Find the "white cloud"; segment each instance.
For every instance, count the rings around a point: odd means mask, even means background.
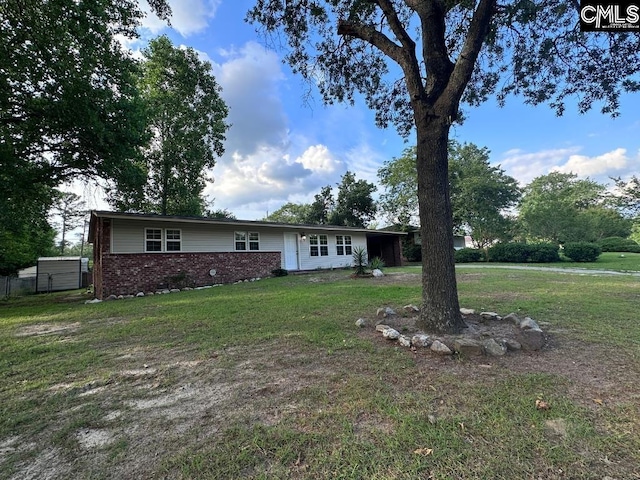
[[[527,152],[517,149],[508,151],[503,154],[502,168],[510,175],[517,179],[521,185],[526,185],[534,178],[555,171],[566,173],[573,173],[582,178],[589,177],[594,180],[603,183],[609,183],[609,177],[618,176],[626,177],[640,162],[640,150],[636,155],[635,159],[630,158],[625,148],[617,148],[600,155],[592,156],[578,154],[580,147],[571,147],[556,149],[544,150],[537,152]]]
[[[581,177],[593,177],[603,175],[612,176],[621,171],[626,169],[629,165],[630,159],[628,158],[626,149],[622,148],[618,148],[614,150],[595,157],[590,157],[582,155],[571,155],[568,160],[564,165],[553,166],[552,170],[564,173],[574,173]]]
[[[222,0],[168,0],[172,10],[172,15],[170,19],[171,26],[184,37],[204,31],[208,27],[209,23],[215,16],[216,11]],[[167,23],[156,16],[150,9],[147,3],[145,2],[141,4],[141,8],[146,15],[142,22],[142,27],[148,29],[152,34],[156,35],[167,27]]]
[[[571,147],[567,148],[550,149],[537,152],[525,152],[519,149],[513,149],[504,153],[501,165],[507,174],[515,178],[521,185],[525,185],[538,176],[547,174],[556,166],[565,161],[568,157],[577,153],[581,149],[578,147]]]

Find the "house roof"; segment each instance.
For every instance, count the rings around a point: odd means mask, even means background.
[[[220,219],[215,219],[204,217],[170,216],[154,214],[134,213],[127,213],[107,211],[99,211],[95,210],[91,212],[91,217],[89,231],[89,243],[94,242],[95,222],[96,218],[125,219],[131,219],[143,221],[167,221],[179,223],[191,223],[213,225],[219,225],[243,227],[277,228],[282,229],[315,231],[313,230],[350,232],[357,233],[364,233],[369,237],[381,236],[406,235],[404,232],[397,232],[359,228],[335,225],[294,224],[275,222],[256,221],[252,220]]]

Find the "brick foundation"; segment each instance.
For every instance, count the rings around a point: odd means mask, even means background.
[[[111,254],[102,252],[99,268],[94,268],[94,276],[98,275],[102,278],[94,278],[95,297],[104,299],[110,295],[125,295],[140,292],[153,292],[165,288],[180,288],[233,282],[244,279],[270,276],[272,270],[279,268],[281,264],[281,252],[232,252],[210,253],[183,253],[125,254]],[[209,272],[216,269],[216,275],[212,277]]]

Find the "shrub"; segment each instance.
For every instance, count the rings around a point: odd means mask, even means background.
[[[353,248],[352,253],[353,258],[354,262],[354,269],[356,275],[363,275],[366,273],[367,259],[367,252],[365,248],[357,246]]]
[[[559,250],[559,245],[552,243],[535,243],[533,244],[528,244],[529,254],[529,261],[535,263],[545,263],[558,262],[560,261]]]
[[[603,252],[632,252],[637,253],[640,249],[640,245],[633,240],[628,238],[616,237],[609,237],[597,241],[597,243],[600,247]]]
[[[422,246],[408,243],[403,244],[403,254],[406,259],[410,262],[421,262],[422,260],[421,247]]]
[[[596,243],[582,242],[571,242],[564,245],[564,255],[576,262],[591,262],[596,261],[601,252],[600,248]]]
[[[483,260],[483,254],[481,250],[470,248],[462,248],[454,252],[455,263],[463,263],[478,262]]]
[[[382,270],[385,266],[385,264],[383,260],[379,257],[374,257],[369,263],[369,268],[372,270],[377,270],[375,269]]]
[[[524,243],[498,243],[488,249],[488,253],[489,261],[494,262],[522,263],[527,262],[529,255],[529,246]]]
[[[276,277],[280,277],[287,276],[288,274],[288,270],[282,268],[278,268],[271,271],[271,273]]]

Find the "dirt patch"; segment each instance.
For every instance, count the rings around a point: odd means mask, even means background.
[[[65,324],[43,324],[29,325],[21,328],[14,334],[18,337],[49,335],[60,334],[58,335],[66,334],[77,331],[81,325],[80,321],[75,323]]]

